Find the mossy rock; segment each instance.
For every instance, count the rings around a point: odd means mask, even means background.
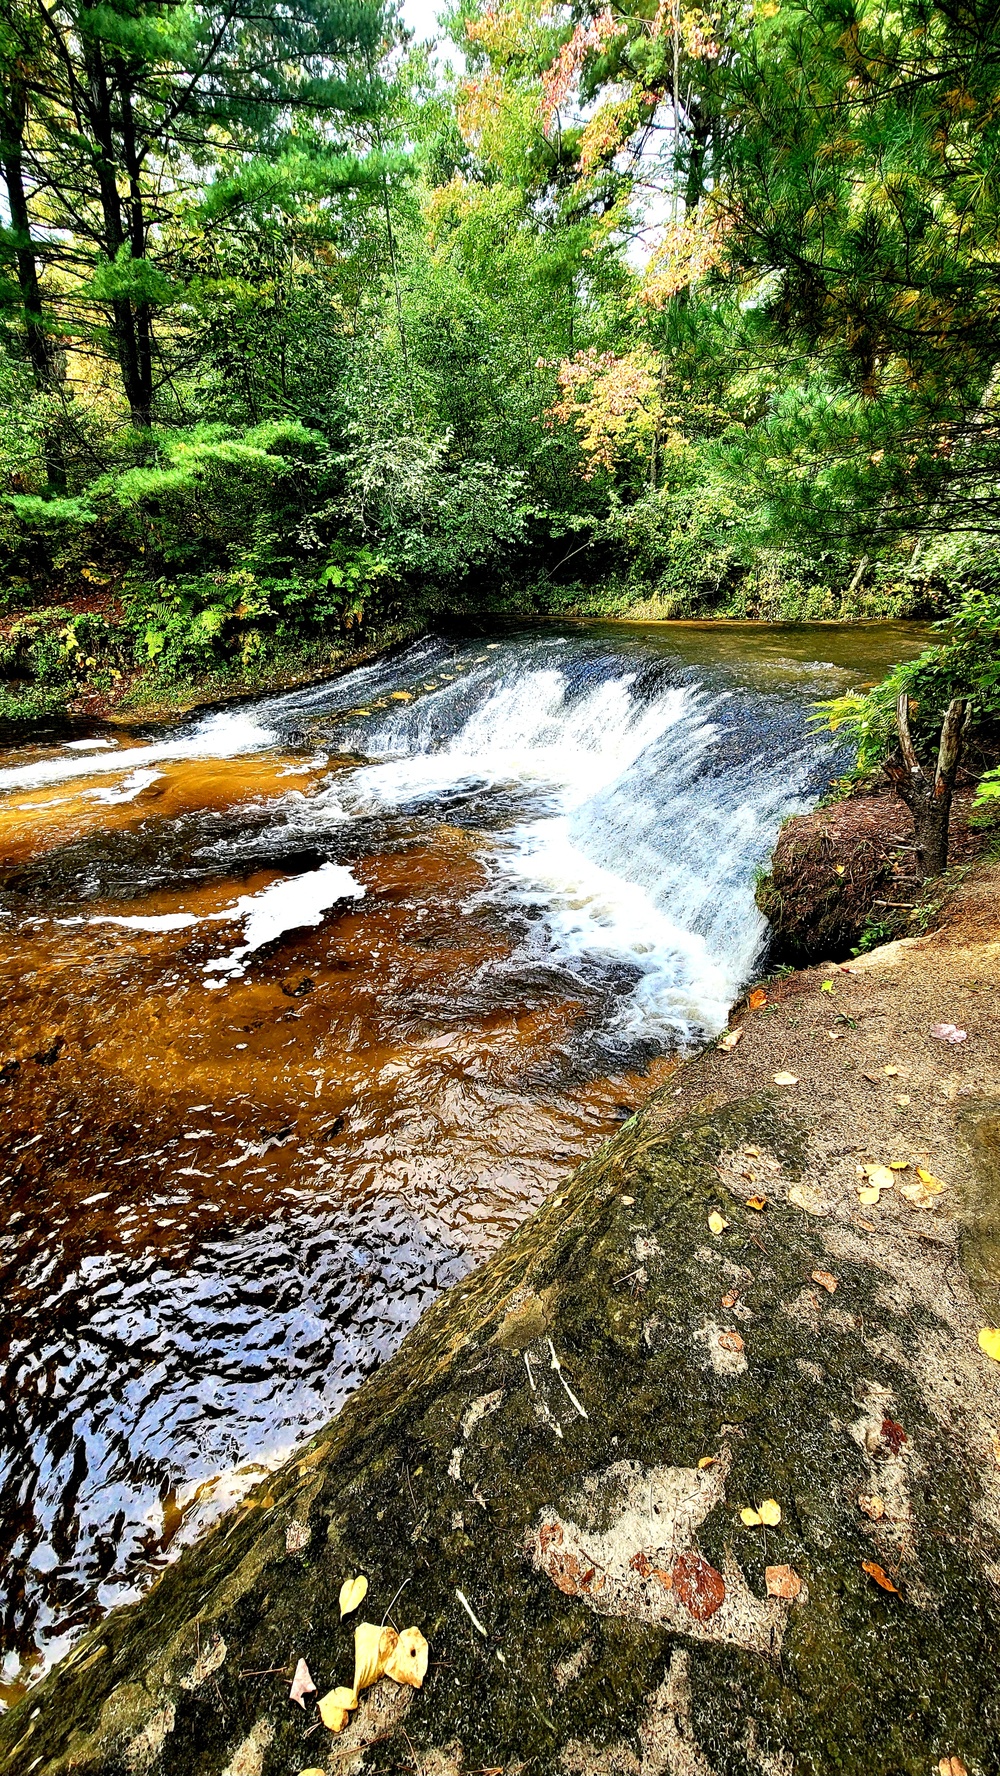
[[[671,1120],[670,1099],[658,1095],[478,1272],[448,1293],[312,1446],[170,1568],[140,1603],[112,1614],[0,1726],[0,1770],[43,1776],[295,1776],[295,1772],[562,1773],[566,1776],[929,1776],[942,1757],[959,1757],[970,1773],[1000,1770],[1000,1593],[998,1583],[1000,1369],[978,1350],[976,1310],[949,1238],[869,1235],[806,1180],[805,1209],[793,1199],[807,1168],[806,1136],[768,1094]],[[352,1681],[354,1620],[339,1620],[340,1585],[358,1571],[371,1581],[360,1615],[424,1630],[432,1664],[421,1691],[379,1680],[338,1737],[287,1697],[292,1668],[304,1656],[319,1692]],[[748,1207],[747,1153],[767,1171],[767,1208]],[[745,1524],[740,1510],[776,1500],[780,1524]],[[729,1222],[717,1236],[707,1226],[713,1208]]]

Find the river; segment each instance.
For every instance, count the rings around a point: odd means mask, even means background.
[[[846,763],[843,749],[806,725],[815,700],[869,680],[928,641],[922,625],[577,624],[476,641],[431,640],[345,678],[145,731],[96,726],[0,755],[0,1109],[4,1115],[0,1431],[1,1699],[10,1700],[112,1603],[136,1594],[178,1547],[317,1427],[394,1347],[433,1295],[479,1260],[690,1051],[715,1035],[766,946],[753,888],[783,817],[812,805]]]

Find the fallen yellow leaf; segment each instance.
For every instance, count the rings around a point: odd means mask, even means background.
[[[820,990],[824,993],[833,995],[834,991],[834,985],[833,981],[828,979],[823,981]]]
[[[747,1526],[759,1526],[762,1521],[760,1514],[755,1509],[748,1507],[743,1507],[740,1512],[740,1516],[743,1523]]]
[[[986,1355],[995,1361],[1000,1362],[1000,1329],[987,1327],[980,1330],[978,1337],[979,1346]]]
[[[346,1724],[349,1714],[357,1705],[357,1693],[342,1686],[329,1692],[321,1698],[317,1708],[324,1725],[333,1733],[340,1733]]]
[[[774,1084],[785,1087],[798,1085],[798,1077],[793,1075],[789,1072],[778,1072],[773,1077]]]
[[[882,1189],[892,1188],[894,1184],[894,1178],[890,1167],[882,1163],[866,1163],[862,1169],[870,1185]]]
[[[355,1630],[355,1660],[354,1691],[355,1695],[372,1686],[382,1674],[397,1645],[398,1637],[396,1630],[389,1626],[377,1625],[365,1622],[358,1625]]]
[[[418,1627],[409,1627],[401,1633],[395,1646],[383,1669],[383,1674],[397,1683],[419,1689],[427,1672],[429,1652],[427,1640]]]
[[[733,1050],[738,1044],[742,1038],[743,1034],[743,1027],[735,1027],[720,1038],[718,1045],[720,1049],[727,1051]]]
[[[699,1470],[703,1470],[708,1468],[716,1462],[717,1457],[713,1455],[700,1457],[697,1464]]]
[[[937,1767],[939,1776],[969,1776],[966,1767],[957,1755],[946,1756],[941,1757]]]
[[[891,1077],[897,1076],[900,1070],[898,1066],[894,1065],[886,1065],[883,1070],[885,1075]]]
[[[859,1201],[863,1204],[869,1205],[878,1203],[879,1199],[879,1191],[877,1187],[873,1186],[860,1187],[857,1192]]]
[[[817,1269],[811,1273],[811,1279],[831,1294],[835,1292],[838,1285],[838,1279],[829,1272]]]
[[[749,1010],[754,1011],[763,1008],[767,1003],[767,994],[763,989],[758,988],[753,990],[749,996],[748,1003]]]
[[[896,1104],[900,1107],[907,1107],[911,1101],[910,1095],[900,1095],[896,1097]]]
[[[943,1183],[921,1166],[917,1164],[916,1169],[917,1177],[927,1190],[935,1194],[943,1191],[946,1187]]]
[[[720,1235],[730,1224],[728,1220],[724,1218],[718,1210],[713,1209],[708,1216],[708,1226],[711,1232],[716,1235]]]
[[[747,1199],[746,1207],[759,1211],[765,1209],[767,1205],[767,1198],[760,1195],[756,1195]]]
[[[781,1520],[781,1507],[774,1499],[767,1499],[760,1505],[760,1515],[762,1524],[769,1526],[776,1526]]]
[[[341,1588],[339,1596],[339,1603],[341,1619],[358,1607],[368,1592],[368,1580],[362,1574],[352,1579],[345,1580]]]
[[[873,1521],[879,1521],[885,1516],[885,1503],[879,1495],[861,1495],[858,1499],[858,1505],[860,1510]]]
[[[390,693],[390,700],[408,701],[412,700],[412,693],[397,690]]]

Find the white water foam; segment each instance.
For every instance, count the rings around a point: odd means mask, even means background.
[[[636,674],[620,670],[576,694],[562,665],[526,668],[516,660],[500,680],[473,669],[462,681],[386,717],[378,729],[357,737],[375,760],[334,781],[294,815],[297,822],[337,824],[365,814],[405,811],[461,790],[514,788],[538,811],[483,845],[493,884],[487,893],[529,913],[528,955],[590,980],[624,970],[616,1027],[624,1034],[685,1046],[717,1031],[760,952],[767,926],[754,902],[754,871],[765,860],[783,817],[806,807],[824,742],[805,737],[794,721],[775,754],[759,743],[733,762],[724,757],[729,730],[737,719],[728,692],[709,693],[691,682],[640,689]]]
[[[321,924],[325,914],[338,900],[363,898],[365,891],[347,868],[327,862],[318,869],[273,884],[256,895],[240,897],[231,908],[211,916],[216,919],[243,918],[245,942],[227,955],[204,964],[204,972],[238,976],[243,975],[245,958],[287,932]]]
[[[245,712],[223,712],[206,718],[185,734],[139,747],[121,748],[95,756],[92,750],[67,759],[65,754],[36,761],[31,764],[0,769],[0,792],[36,788],[98,773],[118,772],[124,776],[140,768],[169,760],[210,757],[233,757],[274,744],[277,736],[273,729],[261,725]]]

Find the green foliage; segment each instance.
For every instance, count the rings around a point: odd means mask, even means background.
[[[855,746],[858,771],[865,772],[876,768],[896,746],[896,708],[899,696],[905,693],[910,698],[911,724],[915,735],[936,743],[946,705],[954,697],[970,698],[977,718],[1000,718],[1000,596],[975,589],[967,591],[955,616],[938,626],[948,638],[916,658],[896,666],[871,691],[851,693],[818,705],[816,719],[820,724],[840,734]]]

